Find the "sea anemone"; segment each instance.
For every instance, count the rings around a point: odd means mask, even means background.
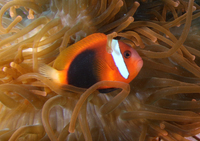
[[[198,135],[200,132],[200,117],[199,113],[200,107],[199,99],[200,85],[200,52],[199,43],[200,33],[199,26],[200,6],[192,0],[143,0],[139,1],[129,0],[43,0],[0,0],[1,7],[0,14],[0,109],[0,140],[38,140],[42,141],[47,140],[85,140],[89,141],[106,140],[158,140],[160,139],[168,141],[177,140],[199,140]],[[62,50],[89,35],[97,32],[103,33],[107,35],[108,39],[116,38],[128,44],[137,50],[142,57],[144,62],[144,66],[136,78],[129,84],[121,82],[102,81],[95,84],[86,90],[68,85],[61,87],[56,83],[42,75],[38,71],[41,64],[53,65],[55,59]],[[96,90],[103,85],[113,86],[119,88],[115,91],[104,94]],[[108,52],[112,52],[109,41],[107,48]]]

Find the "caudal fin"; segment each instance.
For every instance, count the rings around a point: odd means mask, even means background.
[[[58,82],[58,77],[59,79],[58,74],[59,76],[59,71],[55,69],[54,68],[49,66],[45,64],[41,64],[43,65],[40,65],[39,69],[39,73],[48,78],[53,80],[54,81]]]

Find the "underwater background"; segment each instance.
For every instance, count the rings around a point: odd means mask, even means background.
[[[166,141],[189,140],[200,140],[200,117],[199,113],[200,109],[200,66],[200,23],[199,19],[200,13],[200,1],[187,0],[75,0],[0,0],[0,116],[0,140],[11,140],[27,141],[69,140],[80,141],[84,140],[103,141],[109,140],[132,141],[154,141],[162,139]],[[37,70],[42,63],[52,66],[57,56],[61,52],[67,47],[77,42],[90,34],[99,32],[106,34],[109,39],[115,38],[128,44],[135,49],[139,53],[143,60],[144,64],[142,69],[138,75],[129,85],[124,83],[116,82],[107,82],[106,84],[120,88],[121,89],[105,94],[95,90],[105,82],[95,84],[90,88],[86,90],[67,85],[65,87],[61,87],[54,82],[40,74]]]

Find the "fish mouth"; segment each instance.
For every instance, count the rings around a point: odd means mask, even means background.
[[[141,57],[137,62],[137,68],[139,72],[140,70],[141,69],[143,65],[143,61]]]

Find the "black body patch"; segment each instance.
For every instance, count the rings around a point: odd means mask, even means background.
[[[108,88],[106,89],[99,89],[97,90],[101,93],[109,93],[118,89],[119,88]]]
[[[98,82],[97,76],[94,70],[95,56],[95,51],[91,50],[87,50],[77,55],[77,56],[72,62],[69,67],[68,76],[68,83],[75,86],[83,88],[88,88],[97,82]]]

